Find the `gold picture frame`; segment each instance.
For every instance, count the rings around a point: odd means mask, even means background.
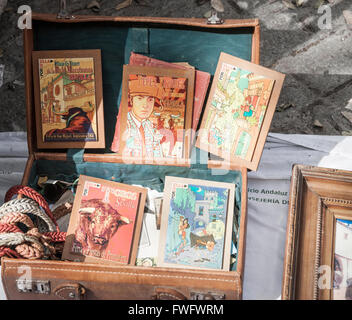
[[[343,259],[349,259],[343,249],[347,246],[352,247],[352,229],[350,222],[352,222],[352,172],[348,171],[300,165],[294,165],[291,186],[289,211],[287,223],[287,233],[283,276],[282,295],[282,300],[320,300],[347,299],[350,295],[350,286],[346,280],[352,276],[351,271],[344,271],[336,267],[340,264],[338,260],[342,253]],[[340,224],[344,224],[345,232],[341,239]],[[343,286],[343,281],[347,282],[343,292],[339,289]],[[346,273],[341,275],[342,271]]]

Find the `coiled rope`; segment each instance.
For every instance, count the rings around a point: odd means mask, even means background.
[[[46,201],[38,192],[29,187],[20,185],[12,187],[8,190],[5,196],[5,202],[0,208],[0,257],[4,256],[16,258],[39,259],[45,257],[55,258],[56,249],[54,245],[64,242],[66,237],[66,233],[60,231],[57,222]],[[25,198],[10,200],[17,195],[25,196]]]

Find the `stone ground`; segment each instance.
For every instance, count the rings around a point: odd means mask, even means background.
[[[250,1],[222,0],[224,11],[221,15],[224,19],[259,18],[261,23],[261,64],[286,74],[285,83],[271,127],[271,132],[329,135],[352,135],[352,23],[351,18],[352,0],[254,0]],[[33,1],[13,0],[0,0],[0,131],[26,131],[24,91],[23,43],[21,30],[17,28],[17,20],[19,16],[17,9],[20,5],[27,4],[36,12],[57,13],[58,1],[40,0]],[[125,0],[100,0],[91,9],[92,0],[68,0],[70,11],[74,14],[83,14],[125,16],[206,17],[211,7],[210,0],[132,0],[132,5],[116,11],[116,6]],[[331,25],[328,24],[328,11],[320,5],[328,6],[331,13]],[[5,66],[3,71],[1,65]]]

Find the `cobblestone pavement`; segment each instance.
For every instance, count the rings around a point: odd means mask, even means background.
[[[339,135],[352,135],[352,0],[255,0],[249,1],[221,0],[225,11],[221,14],[224,19],[259,18],[261,25],[261,64],[274,69],[287,75],[271,128],[270,132]],[[25,117],[23,53],[23,43],[21,30],[17,26],[17,21],[20,15],[17,11],[19,6],[27,3],[35,12],[58,13],[58,1],[40,0],[33,1],[7,0],[0,0],[0,131],[19,131],[26,130]],[[68,0],[70,11],[75,14],[130,16],[194,17],[203,18],[208,15],[211,8],[210,0],[131,0],[131,5],[117,11],[115,6],[126,2],[122,0]]]

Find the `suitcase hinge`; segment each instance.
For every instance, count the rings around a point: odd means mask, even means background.
[[[74,19],[75,17],[68,12],[67,7],[67,1],[65,0],[59,0],[59,11],[57,15],[57,19]]]
[[[35,280],[21,279],[17,279],[16,282],[17,290],[21,293],[27,293],[46,294],[50,294],[50,282],[45,280]]]
[[[220,294],[211,292],[205,293],[195,292],[191,292],[190,295],[191,300],[225,300],[225,294]]]

